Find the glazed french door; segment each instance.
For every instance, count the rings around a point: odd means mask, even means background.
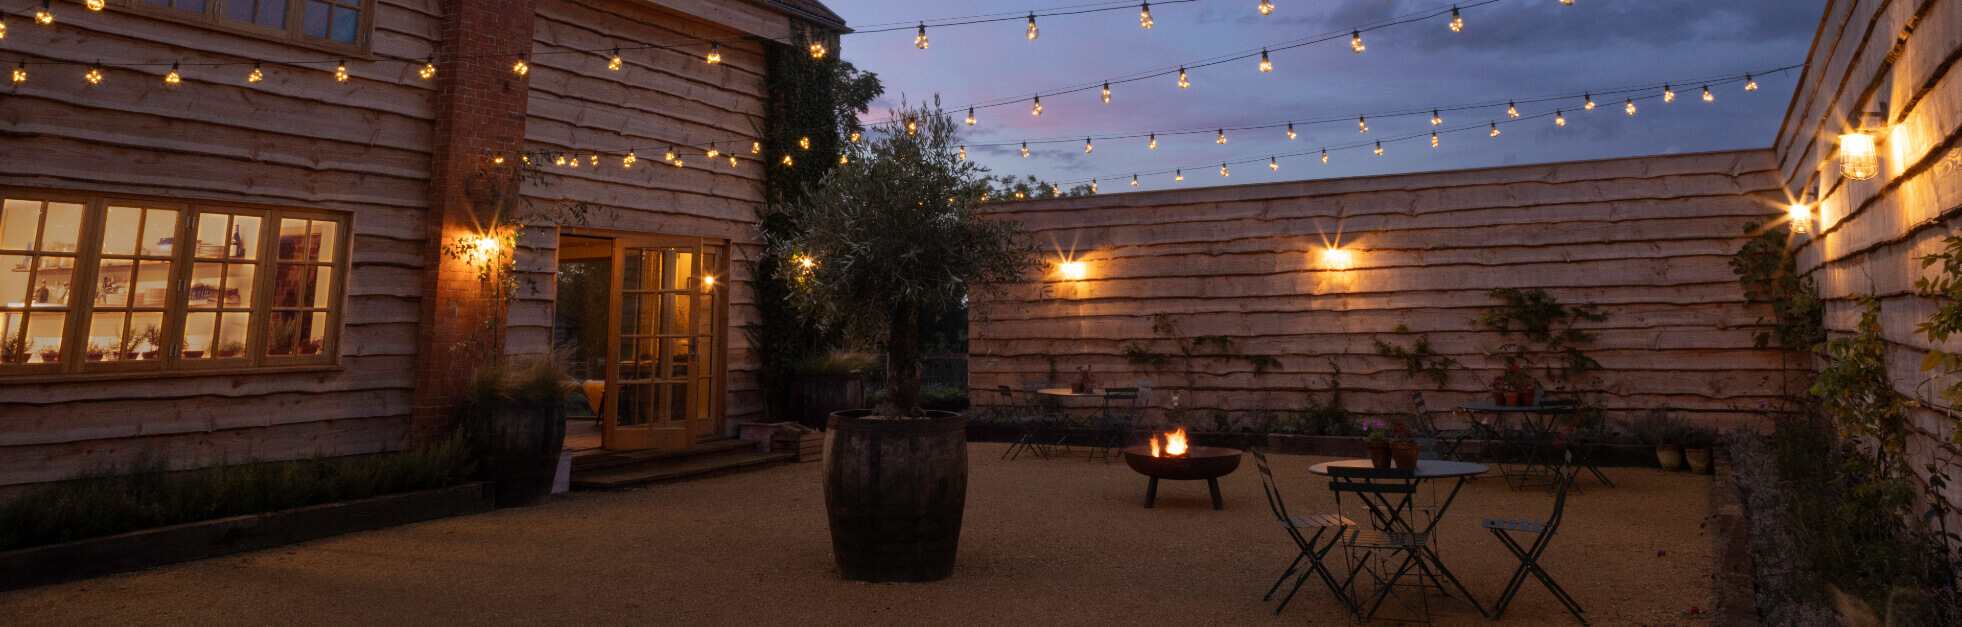
[[[607,381],[602,424],[603,448],[673,450],[690,449],[699,438],[720,432],[721,348],[719,344],[720,309],[714,277],[720,266],[721,245],[712,241],[686,237],[636,236],[615,238],[612,263]]]

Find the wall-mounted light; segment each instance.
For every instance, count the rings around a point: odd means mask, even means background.
[[[1354,256],[1353,251],[1337,248],[1327,248],[1322,251],[1321,255],[1323,268],[1330,270],[1349,270],[1353,265]]]
[[[1885,102],[1879,104],[1881,111],[1862,113],[1856,123],[1857,128],[1854,132],[1840,136],[1840,162],[1842,175],[1852,180],[1868,180],[1878,175],[1880,170],[1878,160],[1876,132],[1887,118]]]
[[[1058,264],[1058,268],[1059,274],[1068,280],[1081,280],[1085,278],[1086,274],[1085,262],[1081,261],[1066,261]]]
[[[475,256],[479,259],[484,260],[495,259],[501,252],[501,241],[497,237],[490,235],[483,235],[476,238],[473,244]]]
[[[1789,207],[1788,212],[1792,233],[1804,233],[1808,232],[1811,212],[1810,207],[1804,204],[1794,204]]]
[[[711,275],[705,275],[703,278],[703,290],[713,290],[715,283],[715,277]]]

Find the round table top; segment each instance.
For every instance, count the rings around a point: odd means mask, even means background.
[[[1069,397],[1101,397],[1106,395],[1105,389],[1099,388],[1091,392],[1083,393],[1079,393],[1073,392],[1071,388],[1051,388],[1047,389],[1039,389],[1038,393],[1047,395]]]
[[[1438,460],[1419,460],[1414,477],[1418,479],[1465,477],[1481,474],[1490,470],[1486,466],[1474,463]],[[1327,476],[1329,467],[1334,466],[1350,468],[1373,468],[1373,463],[1369,458],[1319,463],[1311,467],[1310,472],[1317,475]]]

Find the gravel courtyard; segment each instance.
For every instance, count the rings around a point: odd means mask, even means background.
[[[564,494],[540,506],[436,521],[61,585],[0,594],[0,621],[12,625],[135,624],[1176,624],[1347,624],[1342,607],[1314,580],[1279,617],[1259,598],[1295,553],[1292,543],[1271,519],[1251,458],[1222,482],[1227,510],[1212,511],[1203,483],[1172,482],[1162,485],[1156,510],[1141,507],[1146,480],[1124,466],[1071,458],[1000,461],[1003,444],[973,444],[968,506],[959,563],[952,579],[930,584],[865,584],[839,581],[832,569],[817,462],[625,492]],[[1599,625],[1682,625],[1708,622],[1688,609],[1709,606],[1710,540],[1704,527],[1709,478],[1649,469],[1609,469],[1619,487],[1606,489],[1585,475],[1544,563]],[[1470,483],[1440,527],[1443,559],[1483,603],[1494,599],[1516,563],[1477,521],[1484,516],[1544,519],[1553,500],[1543,489],[1515,493],[1495,478]],[[1298,514],[1333,510],[1333,496],[1306,468],[1329,458],[1274,456],[1275,468]],[[1507,625],[1577,625],[1538,583],[1530,581],[1504,619]],[[1461,603],[1432,599],[1437,625],[1493,625]]]

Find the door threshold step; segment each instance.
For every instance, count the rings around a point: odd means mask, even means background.
[[[694,458],[738,455],[758,450],[758,442],[730,438],[697,443],[693,448],[676,451],[633,450],[617,451],[605,450],[583,451],[572,459],[574,473],[624,466],[666,462]]]
[[[680,459],[665,463],[639,465],[625,468],[610,468],[575,472],[571,479],[571,487],[580,490],[607,490],[651,484],[704,478],[761,469],[793,462],[797,454],[791,452],[751,453],[736,455],[724,455],[690,459]]]

